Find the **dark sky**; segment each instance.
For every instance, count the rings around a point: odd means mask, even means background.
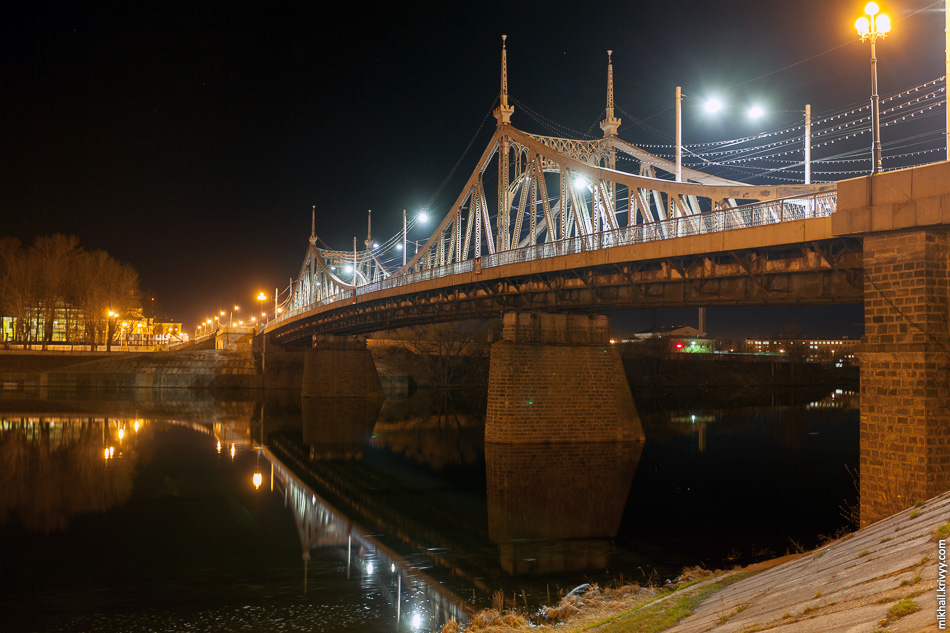
[[[605,100],[606,49],[613,49],[617,106],[656,128],[651,132],[624,119],[621,137],[644,144],[672,137],[674,86],[697,98],[714,89],[735,103],[761,98],[772,110],[799,110],[809,102],[815,114],[867,103],[869,93],[869,45],[860,43],[852,27],[864,4],[854,0],[676,0],[645,2],[441,2],[5,2],[0,9],[0,232],[30,244],[37,234],[75,233],[86,249],[104,249],[135,267],[165,314],[193,329],[198,320],[236,303],[249,310],[258,291],[284,288],[300,267],[309,235],[311,205],[317,205],[317,235],[334,248],[351,249],[353,235],[365,238],[366,210],[373,209],[374,234],[386,238],[401,229],[401,209],[418,210],[430,200],[484,123],[458,173],[430,207],[438,215],[450,205],[495,124],[488,116],[499,89],[500,34],[508,34],[509,90],[516,102],[513,125],[530,132],[550,134],[546,121],[597,136]],[[893,17],[894,32],[878,46],[881,95],[887,95],[944,75],[944,3],[908,0],[881,5]],[[859,334],[860,307],[841,311],[712,311],[709,329],[731,335],[748,314],[751,334],[779,330],[782,321],[800,320],[817,335]],[[758,131],[739,116],[707,121],[685,104],[685,142],[729,138]],[[775,130],[799,115],[780,112],[755,125]],[[943,129],[942,117],[928,119],[929,129]],[[654,317],[634,316],[634,325]]]

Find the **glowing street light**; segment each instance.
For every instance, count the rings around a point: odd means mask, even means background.
[[[722,102],[717,98],[713,97],[706,101],[704,107],[707,112],[712,113],[716,113],[720,111],[723,107]]]
[[[406,210],[404,209],[402,213],[403,215],[403,240],[401,245],[396,247],[403,252],[403,266],[405,266],[407,262],[407,219]],[[417,221],[424,224],[428,221],[428,214],[424,211],[422,211],[415,216]]]
[[[233,312],[239,310],[239,306],[235,305],[230,313],[229,318],[229,327],[233,327]]]
[[[884,38],[891,29],[890,18],[885,14],[879,13],[879,6],[874,2],[868,2],[864,10],[867,17],[863,16],[858,18],[855,23],[855,27],[862,41],[870,40],[871,49],[871,71],[872,93],[871,97],[872,113],[872,175],[879,173],[882,168],[880,129],[879,99],[877,86],[876,53],[875,43],[878,37]]]
[[[106,350],[107,352],[111,351],[111,342],[115,319],[119,316],[117,312],[111,310],[108,310],[108,315],[106,335]]]
[[[677,85],[675,96],[675,119],[676,133],[675,178],[676,182],[682,182],[682,151],[683,147],[682,136],[682,105],[683,95],[681,87]],[[810,104],[806,104],[804,112],[805,116],[805,184],[810,184],[810,155],[811,135],[810,131],[811,125]],[[704,102],[704,109],[710,113],[717,113],[726,106],[717,98],[713,97]],[[754,104],[748,109],[748,116],[753,119],[758,119],[764,116],[765,111],[760,105]]]
[[[264,318],[265,314],[263,310],[263,302],[267,300],[267,296],[261,291],[257,297],[258,302],[259,300],[261,315],[261,324],[263,325]]]

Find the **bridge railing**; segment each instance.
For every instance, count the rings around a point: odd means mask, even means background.
[[[540,260],[548,258],[674,238],[721,232],[812,218],[829,217],[836,210],[837,191],[771,200],[689,216],[680,217],[644,224],[640,224],[585,236],[580,236],[493,254],[474,259],[397,276],[358,287],[356,291],[349,290],[282,314],[277,323],[320,306],[343,301],[354,301],[356,296],[464,273],[479,269]]]

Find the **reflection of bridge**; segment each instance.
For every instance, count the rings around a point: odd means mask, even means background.
[[[272,491],[275,486],[283,490],[285,505],[293,510],[301,545],[305,580],[311,549],[322,547],[346,548],[347,578],[354,564],[366,580],[372,580],[382,594],[390,600],[396,613],[396,630],[416,630],[423,621],[433,630],[439,630],[450,618],[463,623],[468,619],[470,608],[464,601],[392,550],[368,534],[364,530],[334,508],[303,482],[265,447],[262,452],[271,465],[270,484]]]
[[[303,379],[311,395],[352,394],[356,363],[342,363],[340,335],[361,334],[400,325],[504,315],[504,340],[493,345],[486,440],[500,442],[632,440],[643,436],[616,353],[607,346],[609,323],[599,312],[622,308],[865,302],[865,340],[862,352],[862,520],[868,522],[911,500],[931,497],[950,488],[950,335],[946,314],[950,299],[950,162],[823,185],[756,187],[684,169],[684,182],[670,180],[674,165],[620,139],[613,105],[612,66],[608,63],[607,100],[602,139],[590,141],[532,135],[513,128],[507,90],[506,53],[503,46],[500,102],[495,133],[454,203],[426,243],[402,267],[386,267],[386,243],[377,249],[369,231],[363,251],[320,250],[313,226],[305,259],[283,302],[283,314],[264,329],[272,344],[309,347]],[[497,196],[488,196],[485,177],[493,160],[497,168]],[[640,165],[636,174],[616,169],[618,157]],[[333,361],[338,377],[322,370]],[[346,351],[355,359],[359,352],[352,344]]]

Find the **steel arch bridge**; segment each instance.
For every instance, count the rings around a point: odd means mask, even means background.
[[[793,302],[856,302],[861,300],[861,243],[832,238],[829,219],[836,206],[836,184],[759,186],[724,179],[690,169],[681,169],[683,181],[674,181],[677,165],[618,138],[620,120],[614,116],[612,64],[608,50],[607,104],[602,137],[593,141],[533,135],[511,126],[514,107],[508,104],[506,48],[502,39],[500,105],[493,111],[498,125],[465,185],[435,230],[410,259],[403,253],[401,266],[388,264],[386,247],[375,246],[369,229],[363,250],[344,251],[318,248],[314,219],[306,253],[298,274],[283,295],[278,316],[264,327],[279,343],[304,343],[314,334],[364,333],[408,324],[496,315],[508,309],[591,310],[683,305],[750,304]],[[497,168],[497,191],[489,195],[484,176]],[[618,157],[638,165],[637,174],[617,169]],[[688,276],[698,266],[705,274]]]

